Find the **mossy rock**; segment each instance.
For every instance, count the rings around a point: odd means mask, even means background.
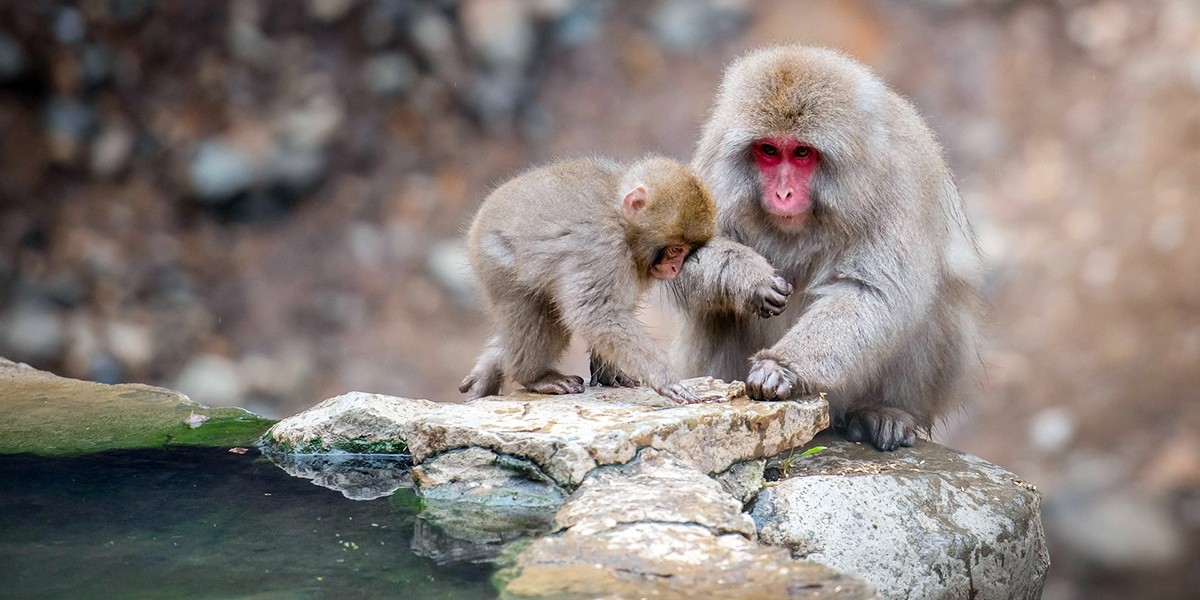
[[[0,454],[27,453],[43,455],[70,455],[118,449],[149,448],[171,445],[238,446],[253,444],[274,422],[239,408],[208,408],[175,391],[139,384],[109,385],[64,378],[0,358]]]

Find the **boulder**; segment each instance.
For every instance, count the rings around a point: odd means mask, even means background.
[[[858,574],[878,588],[882,597],[914,599],[1039,599],[1049,563],[1040,514],[1040,495],[1035,487],[1008,471],[976,457],[960,453],[931,442],[919,441],[916,446],[886,453],[825,434],[811,442],[829,448],[812,456],[796,453],[774,463],[786,478],[761,490],[752,511],[761,542],[787,547],[793,556],[818,562],[840,571]]]
[[[555,517],[555,535],[539,538],[520,551],[500,576],[501,598],[812,598],[874,598],[874,591],[862,581],[811,562],[794,560],[783,550],[757,545],[754,523],[742,510],[742,501],[724,490],[716,480],[669,453],[646,448],[629,464],[597,468],[589,474]]]

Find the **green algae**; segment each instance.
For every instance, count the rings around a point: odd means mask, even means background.
[[[238,446],[253,444],[274,422],[239,408],[210,408],[192,401],[178,392],[140,384],[108,385],[64,378],[0,359],[0,454],[28,453],[47,456],[81,454],[110,450],[165,447],[169,445]]]

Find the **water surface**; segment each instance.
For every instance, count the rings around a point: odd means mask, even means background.
[[[222,448],[182,448],[122,451],[63,458],[0,454],[0,598],[125,598],[352,598],[459,599],[494,598],[489,565],[464,564],[441,567],[411,551],[418,504],[410,490],[368,501],[349,500],[340,493],[288,475],[251,449],[241,456]]]

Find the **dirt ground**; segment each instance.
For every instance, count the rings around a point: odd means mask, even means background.
[[[746,49],[780,41],[839,47],[869,65],[916,104],[943,142],[987,257],[985,377],[935,438],[1004,466],[1043,489],[1053,563],[1046,599],[1200,596],[1200,144],[1200,5],[1190,0],[675,1],[447,0],[424,3],[354,0],[190,2],[93,0],[80,2],[0,2],[0,355],[70,376],[106,381],[140,381],[176,387],[205,402],[245,405],[271,416],[287,415],[351,388],[450,401],[488,331],[461,261],[460,233],[488,189],[526,167],[566,155],[636,156],[652,150],[687,160],[725,64]],[[670,317],[651,306],[645,317],[665,344],[673,329]],[[567,366],[582,372],[582,353],[575,348]]]

